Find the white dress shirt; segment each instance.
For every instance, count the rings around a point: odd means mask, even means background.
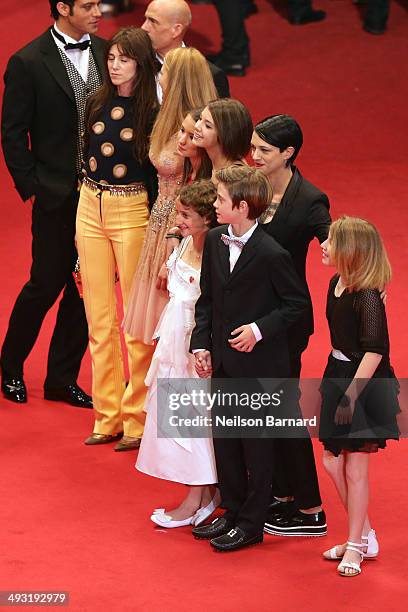
[[[163,96],[163,92],[159,81],[160,73],[159,71],[156,75],[156,81],[157,97],[159,104],[162,104]],[[164,62],[164,58],[161,56],[156,52],[156,58],[161,65],[162,67]],[[183,42],[182,41],[181,47],[186,47],[185,43]]]
[[[230,272],[232,272],[241,254],[242,250],[237,244],[229,244],[229,250]],[[251,237],[258,225],[257,220],[254,225],[244,234],[241,236],[234,236],[231,225],[228,226],[228,233],[230,238],[238,240],[245,245]],[[262,335],[257,324],[253,322],[250,325],[255,337],[257,342],[262,339]]]
[[[88,78],[89,56],[90,48],[86,49],[87,50],[73,49],[65,50],[65,46],[64,43],[54,36],[51,29],[51,33],[56,44],[67,56],[86,83]],[[86,40],[90,40],[89,34],[84,34],[79,41],[72,38],[60,30],[55,23],[53,28],[65,39],[66,43],[73,43],[82,42]]]

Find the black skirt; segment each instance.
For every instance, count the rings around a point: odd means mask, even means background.
[[[397,415],[400,411],[398,399],[399,385],[392,368],[389,364],[380,364],[374,375],[369,381],[358,398],[350,423],[341,425],[335,424],[335,415],[338,407],[344,397],[345,393],[359,366],[359,363],[339,360],[330,355],[328,361],[320,388],[322,399],[319,434],[319,438],[325,448],[337,457],[342,451],[357,452],[377,452],[379,448],[385,448],[387,439],[399,440],[399,430],[397,422]]]

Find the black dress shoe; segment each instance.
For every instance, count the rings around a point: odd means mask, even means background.
[[[210,542],[214,549],[221,552],[227,552],[240,549],[241,548],[263,542],[263,534],[255,536],[251,536],[245,533],[240,527],[236,526],[227,533],[221,536],[214,538]]]
[[[289,17],[289,22],[293,25],[302,25],[310,23],[317,22],[321,21],[325,19],[326,15],[325,11],[321,10],[308,10],[308,11],[297,14]]]
[[[93,408],[92,397],[87,394],[76,384],[72,384],[61,388],[44,388],[44,398],[47,400],[64,402],[74,406],[91,409]]]
[[[228,63],[230,62],[226,62],[223,56],[222,52],[221,52],[214,54],[210,54],[206,56],[207,60],[212,63],[217,65],[218,63],[219,62],[224,63]],[[249,66],[250,64],[250,58],[249,51],[243,53],[239,63],[245,68]]]
[[[209,524],[195,527],[192,529],[192,533],[196,539],[208,539],[215,538],[219,536],[223,535],[230,531],[233,525],[228,520],[223,517],[220,517],[215,519]]]
[[[327,527],[325,514],[323,510],[317,513],[309,514],[298,511],[289,516],[274,519],[265,523],[264,531],[269,534],[283,536],[302,536],[315,537],[327,535]]]
[[[212,62],[217,66],[224,71],[227,75],[232,76],[241,77],[245,76],[246,72],[244,63],[243,59],[239,61],[230,62],[225,60],[221,56],[216,62]]]
[[[386,26],[382,23],[375,23],[365,22],[363,26],[363,29],[367,32],[374,35],[380,35],[384,34],[386,30]]]
[[[245,18],[247,18],[254,14],[258,13],[259,11],[258,7],[257,6],[253,0],[246,0],[245,5],[245,10],[244,8],[245,14]]]
[[[23,378],[14,377],[3,373],[2,376],[1,389],[3,394],[6,399],[12,401],[16,403],[27,403],[27,390]]]

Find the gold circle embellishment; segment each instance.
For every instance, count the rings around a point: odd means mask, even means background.
[[[111,157],[114,153],[115,149],[113,144],[108,142],[106,142],[101,145],[101,151],[104,157]]]
[[[97,161],[94,156],[89,159],[89,167],[92,172],[95,172],[97,168]]]
[[[120,132],[120,138],[124,141],[131,141],[133,138],[133,129],[131,128],[123,128]]]
[[[108,185],[108,182],[107,181],[102,179],[103,180],[98,181],[100,182],[100,184]]]
[[[122,119],[125,113],[124,108],[122,107],[117,106],[117,107],[112,108],[111,113],[111,118],[114,120],[118,120]]]
[[[123,178],[127,173],[127,166],[124,164],[116,164],[113,168],[113,174],[115,178]]]
[[[93,132],[98,135],[103,133],[105,129],[105,124],[101,121],[97,122],[92,126],[92,128]]]

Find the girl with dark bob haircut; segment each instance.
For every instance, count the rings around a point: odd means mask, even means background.
[[[283,114],[278,114],[267,117],[255,126],[255,131],[263,141],[278,148],[282,152],[289,147],[292,147],[294,150],[291,156],[286,161],[286,166],[293,164],[303,144],[303,133],[297,121],[291,116]]]
[[[259,220],[262,228],[290,253],[293,263],[308,297],[308,308],[300,319],[288,329],[287,334],[292,378],[300,377],[302,355],[308,346],[309,338],[313,331],[313,310],[306,275],[306,261],[309,245],[315,238],[321,243],[326,240],[330,226],[329,201],[327,195],[304,178],[294,163],[303,142],[303,133],[298,123],[293,117],[283,114],[269,116],[256,124],[251,141],[251,154],[255,165],[268,179],[273,192],[268,208]],[[265,528],[268,533],[283,535],[325,534],[327,529],[320,494],[312,444],[306,430],[303,438],[281,439],[275,441],[274,452],[275,468],[270,511]],[[297,508],[296,515],[278,522],[284,511]]]

